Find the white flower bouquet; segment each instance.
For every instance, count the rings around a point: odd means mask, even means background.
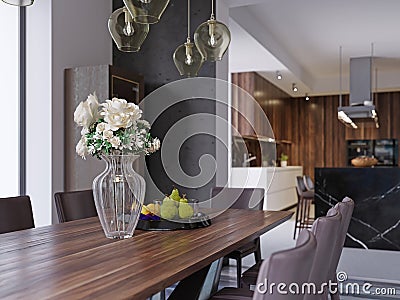
[[[79,104],[74,113],[74,120],[78,125],[83,127],[81,133],[81,138],[76,147],[77,154],[84,158],[89,154],[93,156],[99,157],[104,154],[138,154],[143,153],[147,155],[156,151],[160,148],[160,140],[151,136],[149,132],[151,127],[147,121],[141,119],[142,112],[136,104],[130,103],[123,99],[114,98],[111,100],[106,100],[105,103],[100,104],[95,94],[90,94],[87,99]]]

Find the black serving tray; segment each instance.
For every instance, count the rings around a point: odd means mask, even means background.
[[[193,229],[207,227],[211,225],[211,219],[207,215],[201,214],[201,215],[187,219],[180,219],[181,222],[176,222],[168,220],[163,219],[159,220],[139,220],[136,229],[152,231],[167,231],[178,230]]]

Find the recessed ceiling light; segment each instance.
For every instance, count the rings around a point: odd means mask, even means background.
[[[282,76],[280,72],[278,71],[276,71],[276,78],[279,80],[283,79],[282,78]]]
[[[294,84],[293,82],[292,87],[293,92],[297,92],[298,90],[298,89],[295,83]]]
[[[310,100],[310,98],[306,92],[305,96],[305,100],[308,101]]]

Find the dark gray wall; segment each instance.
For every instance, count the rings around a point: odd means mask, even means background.
[[[151,25],[149,34],[139,53],[125,53],[118,51],[114,44],[113,51],[113,65],[144,75],[146,95],[163,85],[182,78],[175,67],[172,57],[173,53],[178,46],[186,41],[187,27],[187,0],[171,0],[159,23]],[[202,99],[190,99],[173,106],[168,109],[153,123],[152,134],[162,139],[165,134],[172,125],[185,116],[200,113],[208,113],[215,114],[215,101]],[[179,156],[182,169],[189,175],[193,176],[199,173],[198,160],[204,154],[209,154],[215,157],[215,136],[200,134],[189,139],[185,142],[180,150]],[[169,193],[174,185],[187,193],[188,197],[203,200],[209,197],[211,187],[215,186],[215,178],[203,187],[192,189],[170,180],[165,172],[158,152],[146,158],[147,167],[153,180],[157,185],[159,190],[165,193]],[[192,1],[191,29],[193,38],[193,33],[199,24],[207,20],[210,16],[211,5],[210,1]],[[215,77],[216,71],[215,63],[205,62],[198,76],[209,77]],[[115,9],[123,6],[122,1],[114,0],[113,5]]]
[[[171,0],[159,23],[150,26],[150,30],[148,35],[141,48],[140,52],[136,53],[126,53],[120,52],[113,44],[113,65],[126,68],[134,72],[142,74],[145,79],[145,95],[165,84],[182,78],[179,74],[173,62],[172,56],[176,48],[186,41],[187,31],[187,0]],[[202,0],[191,0],[191,37],[193,42],[193,34],[198,25],[209,19],[211,10],[211,2]],[[198,76],[215,77],[216,72],[215,63],[206,62],[202,67]],[[114,0],[113,7],[115,9],[122,7],[124,3],[120,0]]]

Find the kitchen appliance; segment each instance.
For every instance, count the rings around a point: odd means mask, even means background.
[[[348,165],[351,166],[351,160],[357,157],[362,156],[375,157],[378,161],[377,166],[398,166],[398,139],[380,139],[378,140],[347,140],[347,157]]]

